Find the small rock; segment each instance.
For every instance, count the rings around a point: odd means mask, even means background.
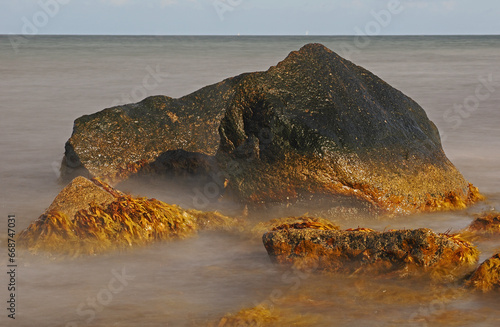
[[[74,180],[59,194],[46,212],[26,229],[19,234],[18,244],[27,248],[33,253],[46,252],[53,254],[75,256],[86,254],[96,254],[116,249],[123,249],[132,246],[143,245],[160,240],[166,240],[191,236],[200,228],[214,229],[225,228],[237,224],[235,220],[215,212],[187,211],[175,205],[170,205],[155,199],[137,198],[121,193],[108,185],[95,179],[89,180],[79,176]]]
[[[88,208],[91,203],[106,204],[113,202],[118,194],[116,190],[113,194],[110,188],[105,189],[105,186],[96,179],[92,180],[79,176],[72,180],[55,198],[47,210],[47,212],[56,211],[63,213],[69,217],[74,217],[77,211]]]
[[[471,224],[468,228],[467,231],[484,235],[500,235],[500,213],[494,212],[495,213],[490,213],[483,216],[477,217]]]
[[[272,220],[265,222],[258,223],[252,230],[252,233],[255,235],[261,236],[268,231],[271,230],[290,229],[288,228],[299,229],[310,228],[324,230],[338,230],[341,228],[333,224],[333,223],[326,219],[315,217],[301,216],[303,217],[292,217],[272,219]]]
[[[244,326],[253,327],[257,326],[261,327],[288,326],[312,326],[317,324],[317,317],[310,315],[300,315],[290,310],[279,310],[274,307],[270,307],[264,304],[260,304],[252,308],[243,309],[236,313],[232,314],[227,314],[215,323],[209,323],[207,327],[246,327]]]
[[[498,253],[493,256],[482,263],[471,275],[466,282],[468,286],[480,291],[487,292],[496,289],[500,289],[500,253]]]
[[[437,277],[442,274],[447,274],[459,268],[470,266],[478,261],[478,251],[468,242],[461,239],[457,235],[439,234],[427,229],[403,230],[380,232],[362,228],[346,231],[313,229],[309,228],[301,229],[291,228],[287,229],[276,229],[263,235],[263,242],[272,261],[281,264],[292,264],[300,269],[350,273],[357,272],[386,273],[397,272],[401,275],[405,275],[415,268],[426,272],[430,272]]]

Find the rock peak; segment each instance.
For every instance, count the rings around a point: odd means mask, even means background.
[[[309,43],[300,48],[299,52],[321,52],[332,53],[334,52],[322,44],[320,43]]]
[[[323,64],[332,60],[341,60],[343,59],[334,52],[322,44],[318,43],[310,43],[301,47],[299,50],[290,52],[290,54],[282,61],[278,63],[277,67],[287,67],[289,63],[294,64],[299,62],[321,64]]]

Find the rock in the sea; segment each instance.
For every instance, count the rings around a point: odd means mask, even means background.
[[[317,321],[316,317],[309,315],[300,315],[293,311],[289,310],[280,310],[262,304],[252,308],[243,309],[234,314],[227,314],[218,321],[207,324],[207,327],[264,327],[287,326],[311,326],[316,325]]]
[[[246,73],[203,88],[189,95],[176,99],[164,96],[149,97],[138,103],[114,107],[76,119],[71,137],[66,143],[61,176],[71,177],[82,172],[112,182],[120,181],[138,173],[202,174],[211,176],[219,187],[220,192],[248,203],[257,203],[298,199],[311,194],[352,197],[369,204],[374,208],[392,212],[408,212],[463,208],[481,198],[477,189],[467,182],[445,155],[437,129],[417,103],[370,72],[341,57],[320,44],[308,44],[265,72]]]
[[[413,271],[429,273],[437,277],[443,274],[449,274],[462,268],[466,268],[478,261],[478,251],[468,242],[461,239],[457,235],[438,234],[428,229],[402,230],[383,232],[377,232],[370,229],[360,228],[352,230],[327,230],[308,228],[277,228],[263,235],[263,242],[272,261],[281,264],[290,264],[301,269],[336,272],[381,274],[390,273],[405,275]]]
[[[83,209],[88,209],[90,204],[94,203],[104,205],[106,205],[114,201],[116,197],[126,195],[110,187],[96,179],[92,180],[79,176],[73,180],[58,194],[49,207],[46,212],[56,211],[69,217],[74,217],[77,212]]]
[[[340,230],[340,227],[334,224],[327,219],[316,217],[303,216],[299,217],[291,217],[271,219],[270,221],[265,222],[261,222],[252,228],[252,234],[260,237],[267,232],[271,230],[286,229],[300,229],[311,228],[325,230]]]
[[[495,255],[488,259],[479,266],[467,280],[467,285],[477,290],[482,290],[480,291],[487,292],[496,289],[500,289],[500,253],[495,254]]]
[[[199,229],[226,229],[237,224],[236,220],[222,215],[216,212],[187,211],[175,205],[170,205],[155,199],[137,198],[123,193],[96,179],[89,180],[83,177],[77,177],[61,191],[47,211],[43,214],[18,236],[18,244],[28,249],[33,253],[44,252],[51,254],[75,256],[89,254],[96,254],[111,250],[127,248],[131,246],[147,244],[156,241],[187,237],[193,234]]]
[[[496,212],[492,212],[494,213],[489,213],[478,217],[474,220],[468,228],[466,232],[470,232],[484,236],[490,235],[488,236],[499,235],[500,237],[500,213]]]

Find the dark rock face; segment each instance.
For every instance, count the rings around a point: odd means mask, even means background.
[[[356,272],[377,274],[382,273],[397,273],[401,275],[406,275],[416,268],[428,272],[442,274],[449,274],[458,268],[468,267],[477,261],[479,253],[471,244],[454,236],[443,234],[437,234],[428,229],[404,230],[381,232],[361,228],[343,231],[337,230],[326,230],[310,228],[276,228],[263,235],[263,242],[272,261],[281,264],[291,264],[301,269],[351,273]]]
[[[138,103],[111,108],[76,120],[72,136],[67,142],[62,171],[64,177],[83,172],[115,183],[139,172],[191,171],[217,176],[225,194],[232,194],[242,201],[256,203],[296,199],[304,195],[317,194],[353,196],[380,209],[395,212],[407,212],[448,208],[462,208],[480,198],[478,190],[468,183],[444,154],[437,129],[418,104],[368,71],[342,58],[320,44],[310,44],[292,53],[284,60],[267,71],[244,74],[201,89],[178,100],[163,96],[150,97]]]

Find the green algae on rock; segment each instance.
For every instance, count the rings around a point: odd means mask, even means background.
[[[96,179],[90,180],[83,177],[77,177],[61,191],[47,211],[18,235],[18,244],[22,247],[28,248],[32,253],[45,252],[50,254],[74,256],[96,254],[111,250],[128,248],[132,246],[143,245],[156,241],[184,238],[192,235],[199,229],[227,229],[231,226],[237,225],[237,221],[216,212],[187,211],[175,205],[170,205],[155,199],[137,198],[122,193],[112,188],[108,185]]]
[[[72,135],[66,144],[61,176],[68,177],[85,172],[113,183],[138,173],[176,173],[180,171],[211,175],[223,189],[223,193],[247,203],[257,203],[292,200],[313,194],[354,197],[378,210],[400,213],[435,210],[461,209],[482,198],[477,189],[468,183],[444,154],[437,128],[417,103],[370,72],[341,57],[321,44],[308,44],[265,72],[246,73],[203,88],[179,99],[162,96],[149,97],[138,103],[109,108],[97,113],[77,118]]]
[[[290,264],[301,269],[348,273],[395,274],[402,276],[413,273],[428,273],[433,277],[440,279],[445,275],[451,276],[456,270],[467,269],[478,260],[478,251],[470,243],[463,240],[458,235],[438,234],[428,229],[402,230],[379,232],[363,228],[342,231],[338,230],[304,229],[286,228],[284,229],[275,229],[263,235],[263,242],[272,261],[281,264]]]

